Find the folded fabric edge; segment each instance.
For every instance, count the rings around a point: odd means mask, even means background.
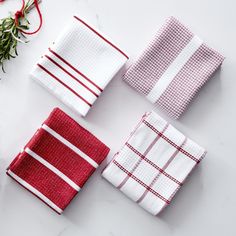
[[[198,163],[194,166],[193,167],[190,172],[185,178],[182,182],[183,186],[184,184],[189,177],[191,175],[195,168],[197,168],[197,167],[200,162]],[[148,212],[155,216],[159,216],[159,215],[169,204],[165,204],[156,214],[153,214],[150,212]],[[172,201],[178,193],[180,189],[181,188],[177,189],[177,191],[175,192],[170,200],[170,201],[170,205]],[[200,160],[200,161],[204,158],[207,153],[206,149],[199,160]]]
[[[170,16],[166,19],[166,23],[167,22],[173,19],[174,20],[175,20],[184,26],[187,30],[191,32],[196,36],[200,38],[207,47],[220,57],[222,61],[221,63],[222,65],[223,61],[227,58],[224,56],[217,50],[208,45],[208,43],[196,34],[193,32],[192,31],[188,25],[186,25],[180,20],[176,17],[171,15],[172,16]]]
[[[223,63],[224,59],[223,55],[222,57],[222,61],[219,65],[213,72],[212,74],[205,83],[194,92],[190,100],[184,104],[183,108],[184,110],[185,111],[179,114],[173,114],[168,112],[165,108],[161,106],[156,103],[153,105],[158,106],[158,108],[162,111],[166,113],[171,117],[176,120],[181,119],[182,116],[184,112],[185,112],[190,108],[190,104],[194,103],[195,98],[196,98],[200,91],[207,83],[208,82],[213,78],[215,73],[220,70],[221,67]]]
[[[127,139],[126,138],[125,143],[128,142],[128,141],[139,127],[142,123],[143,121],[151,112],[145,112],[145,113],[142,117],[138,123],[129,135]],[[115,153],[113,157],[107,164],[103,169],[101,173],[101,176],[105,170],[115,158],[119,153],[124,146],[125,145],[122,145],[118,152]]]
[[[70,103],[58,94],[52,89],[47,86],[38,79],[33,73],[33,70],[30,74],[30,78],[35,81],[41,86],[54,96],[60,101],[67,106],[72,110],[76,112],[79,115],[83,117],[85,117],[93,105],[92,103],[92,106],[87,108],[86,111],[82,112],[78,110],[78,109],[73,106],[74,105]],[[38,68],[35,65],[34,69]]]
[[[8,167],[6,171],[6,174],[15,181],[21,186],[24,188],[40,200],[49,207],[55,212],[60,215],[63,213],[63,210],[61,209],[52,202],[42,194],[36,189],[23,180],[12,172]]]

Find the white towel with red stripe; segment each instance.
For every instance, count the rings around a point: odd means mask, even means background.
[[[88,24],[84,21],[76,16],[74,16],[57,39],[37,64],[31,73],[34,79],[46,88],[67,105],[83,116],[85,116],[93,104],[113,77],[118,72],[128,59],[128,56],[96,29]]]
[[[24,187],[31,192],[59,214],[61,214],[66,207],[80,190],[92,174],[105,158],[108,154],[109,148],[88,131],[82,127],[75,121],[61,110],[57,108],[52,111],[49,117],[38,130],[32,138],[12,162],[7,170],[7,174]]]
[[[102,176],[123,192],[130,198],[153,215],[157,215],[162,209],[170,203],[175,194],[182,185],[186,178],[197,164],[202,160],[206,153],[204,149],[172,126],[154,112],[149,112],[144,115],[138,125],[132,133],[122,149],[115,155],[113,159],[104,170]]]
[[[138,91],[146,96],[152,103],[156,104],[174,118],[178,118],[185,110],[195,95],[204,84],[210,79],[212,75],[222,63],[224,58],[221,54],[206,45],[199,37],[195,35],[179,21],[173,17],[170,17],[156,35],[135,63],[132,64],[124,76],[124,80]]]

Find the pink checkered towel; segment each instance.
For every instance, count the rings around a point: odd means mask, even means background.
[[[124,81],[125,81],[148,98],[151,102],[157,104],[169,114],[172,118],[177,118],[181,115],[200,88],[209,80],[211,76],[222,63],[224,59],[224,57],[214,50],[208,47],[199,37],[195,35],[177,20],[173,17],[170,17],[138,59],[128,70],[124,76]]]
[[[103,172],[103,177],[105,178],[129,197],[153,215],[157,215],[162,209],[170,203],[175,194],[182,185],[184,181],[193,169],[202,159],[207,152],[201,147],[172,126],[154,112],[149,112],[144,115],[142,119],[129,138],[121,150],[115,156]]]

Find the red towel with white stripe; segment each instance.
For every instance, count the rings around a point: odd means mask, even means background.
[[[88,179],[106,157],[109,151],[109,148],[88,131],[82,127],[75,121],[61,110],[57,107],[50,115],[27,144],[22,152],[20,152],[7,169],[7,174],[31,192],[59,214],[61,214],[66,207],[83,186]]]
[[[31,74],[34,79],[46,88],[67,105],[83,116],[85,116],[93,104],[113,77],[118,72],[128,59],[127,55],[109,40],[98,30],[91,26],[81,19],[76,16],[74,16],[53,44],[42,57],[33,70]]]
[[[224,59],[224,57],[214,50],[206,45],[199,37],[194,34],[174,17],[170,17],[159,31],[151,42],[134,64],[133,63],[124,76],[124,80],[138,91],[146,96],[152,103],[156,104],[174,118],[178,118],[184,111],[199,89],[209,80],[212,75],[222,63]]]
[[[113,159],[105,169],[101,175],[130,198],[153,215],[157,215],[162,209],[170,203],[175,194],[183,184],[186,178],[197,164],[200,162],[205,155],[206,151],[201,147],[172,126],[154,112],[150,112],[145,114],[121,150],[115,155]]]

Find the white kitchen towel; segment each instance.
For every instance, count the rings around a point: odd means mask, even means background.
[[[172,126],[154,112],[150,112],[145,114],[140,122],[122,148],[104,170],[102,176],[123,192],[130,198],[153,215],[157,215],[162,209],[170,203],[173,197],[193,169],[202,159],[207,152],[201,147]]]
[[[63,102],[83,116],[85,116],[93,104],[113,77],[118,72],[128,59],[128,56],[116,46],[101,33],[76,16],[74,16],[53,44],[42,57],[33,70],[31,74],[34,79],[51,92]]]

